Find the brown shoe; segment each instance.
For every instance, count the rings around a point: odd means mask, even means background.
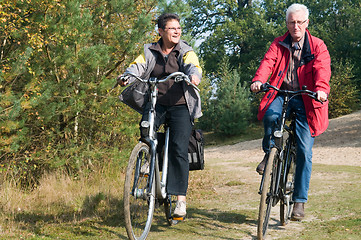
[[[305,216],[304,211],[304,203],[295,202],[294,205],[293,210],[291,216],[291,220],[294,221],[301,221],[304,217]]]
[[[264,158],[263,159],[259,164],[256,169],[256,172],[260,174],[258,175],[263,175],[264,169],[268,158],[268,154],[265,154]]]

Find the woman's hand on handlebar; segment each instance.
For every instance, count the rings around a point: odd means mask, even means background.
[[[258,81],[256,81],[252,83],[250,87],[251,91],[255,93],[259,92],[261,90],[262,82]]]
[[[127,76],[121,75],[117,77],[117,82],[120,86],[124,87],[125,86],[129,83],[129,76]]]
[[[191,83],[197,86],[199,85],[200,81],[201,80],[197,77],[199,76],[194,75],[191,75]]]

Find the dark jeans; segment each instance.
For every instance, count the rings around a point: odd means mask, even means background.
[[[166,122],[170,128],[169,151],[168,180],[167,178],[167,193],[173,195],[186,195],[188,184],[189,172],[188,149],[189,140],[192,128],[192,123],[188,109],[186,105],[166,106],[158,104],[156,106],[156,119],[155,121],[156,129],[158,129],[160,125]],[[148,119],[148,112],[149,107],[147,106],[144,111],[142,121]]]

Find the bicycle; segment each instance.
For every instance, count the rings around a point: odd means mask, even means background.
[[[258,239],[263,240],[267,232],[271,209],[280,201],[280,221],[283,226],[287,225],[290,219],[293,203],[292,198],[294,186],[294,182],[296,163],[296,147],[295,114],[291,113],[287,119],[287,109],[289,101],[293,98],[300,95],[306,95],[322,103],[322,101],[317,100],[317,93],[309,90],[308,91],[305,85],[302,90],[294,91],[277,89],[279,88],[266,83],[262,85],[260,92],[266,92],[272,89],[284,96],[284,103],[283,103],[281,116],[273,131],[274,143],[268,156],[261,182],[259,192],[261,196],[259,210],[257,234]]]
[[[149,85],[149,97],[150,105],[148,121],[142,121],[141,126],[147,128],[147,138],[141,138],[139,143],[134,147],[130,156],[125,178],[124,195],[124,211],[126,228],[129,239],[136,240],[141,240],[146,239],[150,231],[155,208],[163,205],[167,222],[170,225],[176,224],[184,218],[173,218],[172,213],[174,209],[175,196],[168,195],[166,190],[168,163],[169,128],[166,124],[164,127],[164,147],[162,153],[162,164],[159,164],[159,157],[157,151],[158,142],[157,135],[162,135],[154,130],[156,113],[155,109],[158,91],[157,84],[168,80],[174,78],[176,82],[185,81],[195,89],[199,91],[197,87],[191,83],[187,75],[181,72],[176,72],[171,74],[164,79],[149,78],[148,80],[142,79],[130,72],[127,72],[123,75],[133,77],[137,80]]]

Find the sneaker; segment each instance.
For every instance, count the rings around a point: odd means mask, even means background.
[[[184,201],[178,201],[177,200],[176,205],[174,212],[174,216],[177,217],[182,217],[186,216],[186,202]]]
[[[263,159],[259,164],[256,169],[257,173],[259,173],[259,175],[263,175],[264,169],[268,158],[268,154],[265,154],[265,155]]]

